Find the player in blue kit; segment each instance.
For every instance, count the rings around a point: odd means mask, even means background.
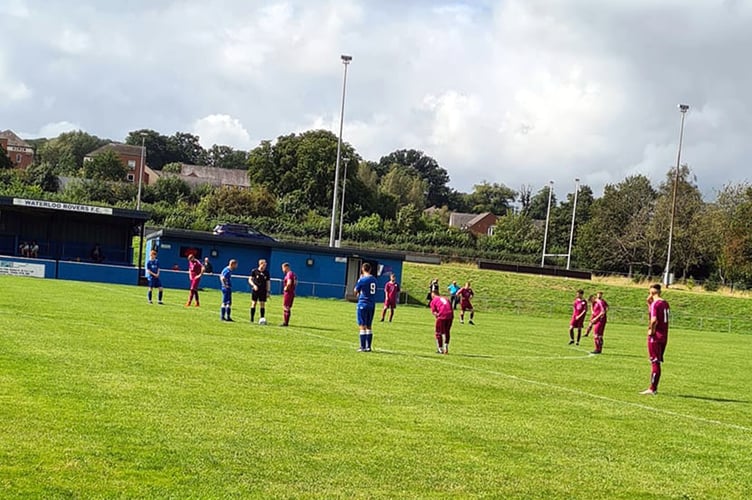
[[[358,295],[357,310],[357,320],[359,328],[360,347],[358,352],[370,352],[373,337],[372,324],[375,312],[375,308],[377,287],[377,281],[375,277],[371,275],[371,265],[368,263],[364,263],[361,268],[362,272],[360,278],[356,284],[354,291]]]
[[[146,264],[146,275],[148,283],[148,289],[147,296],[149,305],[153,303],[152,299],[153,295],[153,288],[158,288],[158,304],[163,304],[163,289],[160,278],[159,262],[157,258],[157,254],[156,250],[150,250],[150,258]]]
[[[221,316],[221,320],[232,322],[231,316],[232,294],[232,273],[237,267],[237,260],[231,259],[226,267],[222,271],[220,275],[221,290],[222,294]]]

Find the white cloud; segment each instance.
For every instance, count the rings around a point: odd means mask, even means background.
[[[62,133],[67,132],[74,131],[83,129],[78,124],[67,122],[69,121],[61,121],[57,122],[49,123],[41,127],[38,133],[34,137],[45,137],[49,138],[56,137]]]
[[[4,11],[8,16],[24,19],[30,17],[30,11],[25,1],[21,0],[7,0],[8,4],[4,7]]]
[[[70,55],[75,55],[83,53],[89,48],[90,44],[89,36],[85,33],[74,29],[68,28],[64,29],[55,42],[58,49],[63,52]]]
[[[208,148],[215,144],[232,146],[237,149],[248,149],[252,147],[252,143],[249,133],[238,119],[224,114],[213,114],[204,117],[196,121],[193,126],[193,133],[199,136],[201,145],[205,148]]]

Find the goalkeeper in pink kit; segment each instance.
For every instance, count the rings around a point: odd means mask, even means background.
[[[437,352],[440,354],[448,354],[448,347],[450,340],[450,332],[454,317],[453,308],[450,299],[441,296],[437,289],[432,292],[432,299],[430,303],[430,309],[436,318],[435,325],[435,337],[437,345]]]

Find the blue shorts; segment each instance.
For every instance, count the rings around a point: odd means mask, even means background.
[[[222,303],[226,305],[231,305],[232,303],[232,289],[230,288],[222,288]]]
[[[356,310],[357,322],[359,326],[371,327],[372,325],[375,312],[375,304],[365,304],[359,303]]]
[[[148,280],[148,284],[149,288],[161,288],[162,286],[160,278],[153,277],[149,277]]]

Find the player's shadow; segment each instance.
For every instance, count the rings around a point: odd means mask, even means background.
[[[697,400],[718,402],[725,403],[734,403],[749,404],[750,402],[746,400],[733,399],[727,398],[718,398],[705,396],[691,395],[684,394],[680,394],[675,396],[677,397],[687,399],[693,399]]]

